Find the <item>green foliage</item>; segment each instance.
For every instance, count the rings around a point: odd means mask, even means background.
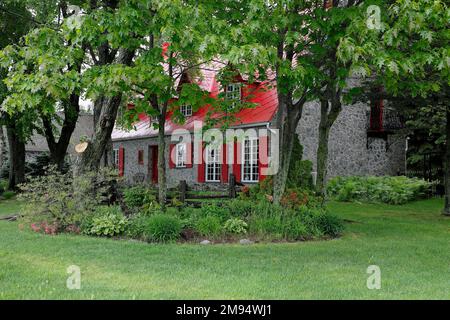
[[[0,179],[0,194],[4,192],[4,191],[8,189],[8,181]]]
[[[3,198],[7,200],[12,198],[17,194],[13,191],[4,191],[1,195]]]
[[[313,185],[312,173],[313,163],[308,160],[301,160],[299,161],[295,161],[291,164],[287,187],[290,188],[299,188],[305,190],[313,190],[314,186]]]
[[[266,195],[270,195],[269,196],[273,194],[273,176],[271,175],[272,176],[268,176],[263,180],[257,183],[259,184],[254,188],[255,192],[265,197]]]
[[[211,237],[216,237],[222,234],[223,229],[221,219],[218,217],[213,215],[210,215],[199,218],[195,225],[196,229],[201,235]]]
[[[328,182],[327,189],[328,196],[339,201],[381,202],[391,204],[403,204],[407,202],[419,199],[425,196],[432,184],[422,179],[414,178],[408,178],[403,176],[395,177],[388,176],[378,177],[370,176],[366,177],[354,176],[352,177],[337,177],[332,179]]]
[[[225,206],[229,212],[231,216],[241,218],[245,218],[251,215],[254,209],[255,205],[256,204],[252,201],[245,200],[239,199],[233,199],[225,203]]]
[[[317,208],[322,206],[323,204],[322,198],[320,196],[316,196],[313,191],[306,191],[299,189],[287,189],[284,194],[280,202],[280,203],[284,208],[288,208],[292,209],[299,208],[305,206],[311,208]]]
[[[147,228],[146,232],[149,240],[157,242],[168,242],[177,240],[179,238],[181,230],[181,223],[178,217],[173,216],[165,214],[155,214],[148,218]]]
[[[144,186],[135,186],[127,188],[123,191],[124,197],[124,201],[128,208],[133,209],[137,209],[142,208],[145,204],[148,210],[152,209],[148,207],[154,207],[156,201],[156,197],[152,194],[150,189]]]
[[[230,218],[230,211],[224,206],[220,206],[216,204],[209,204],[207,205],[203,205],[201,209],[201,215],[204,216],[213,216],[217,217],[220,221],[224,221]]]
[[[307,160],[302,160],[303,152],[303,148],[300,143],[298,135],[294,135],[294,143],[289,167],[288,176],[286,184],[286,188],[296,188],[306,190],[313,190],[312,169],[313,165],[311,161]]]
[[[142,214],[137,214],[130,218],[127,225],[125,233],[128,237],[135,239],[144,240],[148,240],[147,237],[147,232],[150,216],[149,216]]]
[[[95,211],[92,219],[90,223],[90,228],[84,232],[90,235],[113,237],[121,234],[124,232],[127,225],[127,220],[123,215],[119,206],[99,206]]]
[[[50,155],[48,152],[42,152],[37,155],[31,162],[27,163],[27,175],[32,176],[41,176],[45,174],[46,174],[46,169],[50,166],[52,165]],[[69,170],[69,164],[66,157],[64,161],[63,168],[62,166],[61,171],[66,174]]]
[[[244,234],[247,232],[247,228],[248,226],[246,222],[241,219],[237,218],[230,218],[225,222],[224,226],[224,230],[229,233],[238,234]]]
[[[39,222],[46,221],[50,224],[55,224],[64,229],[68,226],[74,224],[80,224],[85,216],[91,216],[98,205],[108,201],[111,196],[111,184],[115,183],[117,177],[116,173],[104,168],[97,173],[89,173],[78,177],[74,179],[71,172],[66,173],[62,173],[52,166],[48,168],[46,174],[42,176],[30,177],[28,182],[20,186],[21,193],[19,195],[19,199],[25,203],[22,219],[27,222]]]
[[[126,231],[126,235],[131,238],[137,239],[145,241],[154,241],[149,231],[149,226],[152,220],[152,216],[167,216],[176,218],[179,222],[181,227],[187,227],[186,223],[179,211],[175,208],[170,207],[166,209],[166,213],[162,212],[160,208],[155,206],[151,209],[148,208],[130,217],[128,223]]]
[[[343,230],[343,225],[341,220],[335,216],[331,215],[325,208],[309,208],[304,206],[293,209],[289,209],[266,202],[262,202],[258,205],[258,209],[250,218],[248,222],[250,233],[266,239],[286,240],[290,241],[301,240],[324,237],[335,237],[341,234]]]

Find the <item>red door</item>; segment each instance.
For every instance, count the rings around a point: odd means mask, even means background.
[[[152,156],[152,182],[155,184],[159,183],[158,182],[158,146],[151,146]]]

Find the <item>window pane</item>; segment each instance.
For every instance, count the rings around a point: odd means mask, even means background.
[[[244,148],[243,152],[244,156],[243,171],[243,180],[247,182],[257,182],[259,179],[259,175],[258,170],[259,172],[258,161],[258,138],[246,138],[244,141]]]

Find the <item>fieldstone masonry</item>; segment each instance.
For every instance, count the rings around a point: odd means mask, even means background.
[[[381,137],[368,137],[367,132],[369,121],[369,108],[367,104],[358,103],[351,105],[345,105],[330,131],[327,179],[337,176],[362,175],[396,175],[404,172],[405,152],[405,136],[397,134],[388,135],[386,140]],[[318,127],[320,120],[320,105],[316,101],[305,104],[302,117],[297,129],[303,149],[303,158],[312,161],[314,170],[316,170],[316,159],[318,139]]]
[[[369,106],[363,102],[351,105],[345,105],[330,131],[327,179],[337,176],[364,175],[396,175],[404,173],[405,155],[405,136],[398,134],[390,134],[385,137],[368,137],[367,131],[369,124]],[[125,164],[124,173],[127,183],[135,183],[135,177],[143,175],[146,182],[151,182],[151,158],[149,146],[157,146],[157,138],[137,138],[129,140],[114,140],[114,148],[124,147]],[[318,102],[309,102],[304,107],[303,114],[297,130],[303,149],[303,158],[312,161],[314,170],[316,170],[316,156],[318,140],[318,127],[320,119],[320,106]],[[168,163],[166,168],[167,176],[168,187],[176,186],[180,181],[185,179],[190,188],[200,188],[206,190],[221,190],[225,187],[219,183],[206,183],[201,186],[197,183],[198,170],[195,164],[190,168],[179,168],[169,169]],[[138,150],[144,150],[144,164],[138,164]],[[166,137],[166,153],[169,153],[170,137]],[[229,166],[229,172],[233,172]]]

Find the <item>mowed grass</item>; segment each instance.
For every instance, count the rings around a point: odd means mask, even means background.
[[[370,204],[329,203],[329,209],[347,220],[345,234],[340,239],[298,243],[242,245],[180,245],[176,244],[160,245],[67,235],[49,236],[19,230],[18,223],[0,221],[0,299],[253,299],[450,299],[450,219],[439,215],[443,200],[433,199],[400,206]],[[66,289],[67,269],[71,264],[81,267],[81,290]],[[369,290],[365,284],[369,276],[366,272],[369,265],[378,265],[381,270],[381,290]],[[12,202],[1,202],[0,215],[19,210]]]
[[[0,217],[19,213],[20,209],[20,204],[17,200],[13,199],[9,199],[11,200],[0,200]]]

